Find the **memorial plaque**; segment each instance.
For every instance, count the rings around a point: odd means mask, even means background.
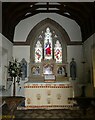
[[[55,75],[51,74],[53,75],[46,75],[44,76],[45,82],[55,82]]]

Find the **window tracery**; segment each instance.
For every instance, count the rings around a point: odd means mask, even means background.
[[[56,61],[56,63],[62,63],[62,49],[61,45],[57,39],[54,49],[54,58]]]
[[[37,41],[37,43],[35,49],[35,60],[36,64],[37,62],[41,62],[42,58],[42,46],[40,42],[41,41]]]
[[[39,34],[38,40],[35,47],[35,61],[36,63],[40,63],[44,57],[45,60],[49,60],[54,58],[56,61],[56,63],[62,63],[62,49],[61,44],[58,39],[58,37],[55,32],[56,31],[52,31],[48,26],[45,31],[42,31],[40,35]],[[42,39],[39,40],[40,37]],[[53,47],[54,45],[54,49]],[[54,39],[55,38],[57,39]]]
[[[51,38],[52,33],[50,32],[50,28],[48,26],[46,29],[44,41],[44,58],[47,59],[52,59],[52,36]]]

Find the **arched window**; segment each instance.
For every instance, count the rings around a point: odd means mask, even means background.
[[[41,31],[41,33],[38,37],[37,39],[38,39],[36,43],[35,50],[35,61],[36,63],[40,63],[42,59],[49,60],[54,58],[56,61],[56,63],[62,63],[62,47],[60,46],[62,46],[58,37],[59,36],[55,34],[57,33],[49,27],[46,27],[45,30]]]
[[[57,39],[54,49],[54,58],[56,61],[56,63],[62,63],[62,49],[61,45]]]
[[[50,28],[49,27],[47,28],[46,29],[44,41],[44,58],[47,59],[52,59],[52,36],[51,38],[52,33],[50,32]]]
[[[42,46],[40,42],[41,41],[37,41],[35,49],[35,62],[38,63],[36,62],[41,62],[42,58]]]

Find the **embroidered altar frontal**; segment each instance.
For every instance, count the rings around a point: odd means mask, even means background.
[[[69,100],[68,99],[68,98],[73,96],[73,89],[71,85],[72,84],[66,83],[25,83],[24,87],[25,91],[25,105],[27,109],[62,109],[71,108],[72,106],[72,102],[71,104]]]

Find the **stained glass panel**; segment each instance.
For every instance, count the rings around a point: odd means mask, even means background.
[[[37,43],[35,49],[35,60],[36,64],[37,62],[41,62],[42,58],[42,46],[40,42],[41,41],[37,41]]]
[[[47,59],[52,59],[52,36],[51,38],[52,33],[50,32],[50,28],[48,26],[46,29],[44,41],[44,58]]]
[[[58,36],[56,35],[55,31],[52,31],[48,26],[45,30],[45,33],[43,30],[41,33],[38,38],[38,39],[41,38],[41,42],[42,42],[41,44],[39,39],[37,42],[35,48],[35,61],[36,63],[40,63],[42,60],[43,57],[46,61],[47,60],[53,59],[53,55],[55,60],[56,60],[56,63],[62,63],[62,48],[60,43],[58,39],[57,41]],[[53,50],[53,43],[55,43],[54,48]],[[52,41],[55,40],[54,42]]]
[[[54,58],[56,61],[56,63],[62,63],[62,49],[61,45],[57,39],[54,49]]]

